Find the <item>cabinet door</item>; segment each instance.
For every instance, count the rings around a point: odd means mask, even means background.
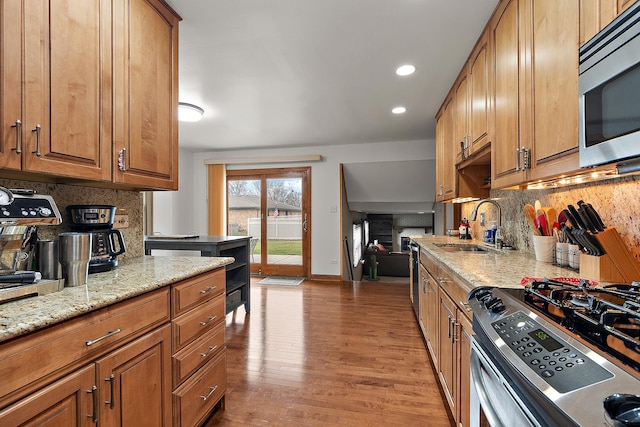
[[[468,85],[469,95],[469,122],[468,129],[470,144],[470,150],[472,154],[482,149],[490,142],[488,133],[489,129],[489,64],[487,36],[485,32],[479,41],[470,58],[469,67]]]
[[[64,0],[24,1],[24,55],[23,134],[23,170],[93,180],[110,180],[111,176],[111,4],[110,0],[90,0],[84,1]]]
[[[93,393],[97,393],[93,388],[95,381],[95,373],[94,366],[90,365],[69,375],[47,387],[25,398],[0,412],[0,426],[20,426],[25,427],[34,426],[58,427],[83,426],[87,427],[95,425],[93,419],[97,414],[94,405]]]
[[[532,163],[529,179],[537,179],[578,170],[578,59],[579,39],[579,2],[564,3],[553,0],[527,0],[531,15],[531,49],[533,113],[529,120],[533,123]]]
[[[468,83],[466,67],[463,67],[463,73],[456,82],[454,94],[454,130],[452,142],[453,146],[453,152],[456,153],[456,164],[463,160],[469,154],[468,149],[469,140],[467,131],[468,121]]]
[[[519,68],[522,53],[519,42],[519,14],[521,9],[519,0],[509,0],[501,3],[493,18],[491,25],[494,58],[492,85],[493,89],[493,108],[495,132],[492,150],[492,187],[499,187],[521,182],[524,178],[520,162],[520,91]]]
[[[114,88],[116,93],[114,154],[116,163],[114,181],[121,183],[152,188],[177,189],[178,157],[177,97],[178,91],[178,18],[164,7],[160,0],[115,0],[115,65]]]
[[[0,168],[19,170],[21,166],[21,123],[22,119],[21,102],[22,53],[20,36],[21,32],[22,14],[21,0],[1,0],[0,5],[0,42],[1,46],[0,55],[0,122],[2,127],[0,135]]]
[[[471,322],[461,313],[458,313],[459,323],[458,339],[459,359],[459,405],[459,410],[458,423],[459,427],[468,427],[471,425],[470,418],[470,390],[471,384],[470,365],[471,343],[473,331]]]
[[[96,363],[98,385],[100,392],[100,425],[129,427],[146,426],[171,426],[172,411],[171,406],[171,363],[170,326],[166,325],[107,355]]]
[[[428,274],[422,265],[421,265],[419,269],[420,273],[419,282],[420,291],[419,289],[419,324],[421,328],[423,335],[426,341],[428,334],[427,324],[428,310],[428,306],[427,302],[428,298],[428,291],[427,286],[428,278]]]
[[[454,98],[450,97],[445,103],[442,115],[438,121],[440,123],[440,138],[437,137],[436,154],[436,162],[437,168],[436,172],[437,178],[436,183],[437,187],[436,194],[437,201],[442,201],[449,200],[455,197],[455,177],[455,153],[453,141],[454,123]]]
[[[439,288],[436,281],[431,274],[428,274],[426,284],[427,299],[426,304],[426,322],[427,334],[426,339],[428,348],[431,354],[434,365],[438,367],[438,329],[439,311],[438,307],[439,303]]]
[[[450,406],[452,413],[456,414],[457,407],[456,402],[456,383],[455,385],[457,357],[454,339],[455,339],[456,319],[456,308],[444,292],[439,292],[439,330],[438,367],[439,377],[447,400]]]

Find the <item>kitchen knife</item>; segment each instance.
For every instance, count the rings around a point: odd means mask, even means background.
[[[575,228],[579,228],[579,225],[571,212],[570,213],[568,209],[562,209],[564,210],[560,213],[564,215],[569,222],[572,227]]]
[[[603,231],[607,228],[606,227],[600,215],[590,203],[585,204],[589,208],[589,212],[593,215],[597,223],[597,227],[602,231]]]
[[[585,209],[581,206],[580,205],[578,209],[577,210],[579,216],[582,221],[582,223],[586,226],[585,230],[587,230],[594,234],[597,234],[598,230],[592,222],[588,214]]]
[[[578,212],[574,206],[570,204],[566,206],[568,211],[571,215],[570,220],[573,226],[579,229],[587,230],[585,229],[587,229],[586,225],[582,222]]]
[[[563,235],[569,240],[571,244],[576,245],[578,245],[580,250],[584,249],[583,245],[578,241],[575,238],[572,233],[572,228],[564,223],[561,226],[561,230],[563,231]]]

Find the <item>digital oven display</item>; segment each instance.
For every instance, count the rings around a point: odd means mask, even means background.
[[[83,214],[84,220],[98,220],[99,218],[99,214],[96,212],[86,212]]]
[[[564,346],[561,344],[540,328],[529,333],[528,335],[534,339],[548,351],[551,352],[559,349]]]

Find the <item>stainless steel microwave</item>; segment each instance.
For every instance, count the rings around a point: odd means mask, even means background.
[[[640,1],[638,1],[595,36],[581,47],[579,53],[579,154],[581,167],[640,161]]]

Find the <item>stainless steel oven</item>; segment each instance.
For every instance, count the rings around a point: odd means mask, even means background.
[[[631,419],[640,425],[640,376],[637,371],[640,366],[636,360],[640,350],[637,326],[640,315],[640,289],[634,285],[619,285],[615,288],[590,289],[544,280],[521,288],[509,289],[485,287],[475,288],[467,297],[473,311],[474,339],[471,356],[471,414],[475,416],[481,409],[492,426],[618,426],[618,419]],[[618,400],[617,408],[608,407],[606,402]],[[481,421],[475,418],[470,425],[478,427]],[[563,322],[555,323],[561,315]],[[619,354],[622,346],[626,354]]]
[[[581,47],[579,53],[579,141],[580,165],[584,167],[615,163],[634,164],[639,163],[640,151],[640,2],[636,2],[599,33]]]

